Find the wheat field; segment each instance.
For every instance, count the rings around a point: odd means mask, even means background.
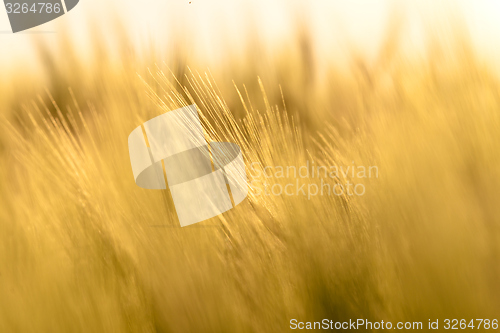
[[[37,42],[37,54],[47,74],[43,79],[25,74],[9,78],[10,85],[0,86],[0,198],[0,332],[288,332],[291,318],[300,321],[366,319],[374,321],[423,321],[450,318],[495,318],[500,310],[500,204],[500,89],[499,80],[487,62],[481,61],[459,22],[446,34],[429,37],[426,53],[410,58],[399,46],[403,37],[388,30],[375,61],[371,63],[353,49],[347,70],[332,62],[325,68],[314,62],[316,49],[305,20],[285,49],[277,44],[265,61],[260,61],[257,36],[246,35],[246,57],[232,57],[223,67],[204,68],[199,54],[187,56],[181,47],[160,62],[153,49],[137,51],[120,29],[120,59],[112,58],[97,32],[91,48],[95,60],[85,64],[67,35],[58,36],[58,50]],[[363,183],[367,193],[360,196],[338,195],[293,196],[259,195],[252,190],[244,202],[222,215],[189,227],[180,228],[169,191],[142,190],[133,181],[126,138],[135,127],[156,116],[189,104],[196,104],[209,140],[234,142],[242,147],[250,183],[263,177],[264,166],[338,165],[377,166],[378,177],[357,179],[349,174],[327,179],[330,185],[349,180]],[[271,185],[290,180],[271,178]]]

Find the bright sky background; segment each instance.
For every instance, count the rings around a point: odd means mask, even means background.
[[[92,17],[106,26],[106,22],[113,20],[115,12],[125,19],[132,39],[139,47],[152,41],[158,45],[163,45],[177,32],[190,31],[194,39],[184,44],[188,51],[203,52],[209,58],[220,57],[220,52],[224,53],[224,45],[219,42],[231,40],[231,46],[237,49],[244,37],[244,28],[248,26],[249,17],[255,18],[257,23],[253,23],[261,38],[268,41],[283,40],[294,33],[295,23],[294,8],[310,19],[318,47],[329,54],[342,54],[346,41],[369,54],[374,54],[382,36],[391,3],[404,4],[405,20],[413,32],[406,37],[406,43],[411,47],[420,48],[419,27],[422,18],[440,24],[444,16],[451,10],[463,15],[478,49],[484,57],[495,61],[500,55],[500,0],[449,0],[448,6],[440,5],[443,1],[430,0],[273,0],[192,0],[191,5],[188,0],[80,0],[80,4],[69,13],[52,22],[32,29],[25,33],[11,34],[6,11],[0,5],[0,72],[35,69],[36,57],[31,46],[34,39],[44,39],[50,43],[57,40],[58,35],[69,28],[76,42],[84,48],[90,23],[87,18]],[[101,32],[111,40],[113,35],[104,28]],[[178,31],[171,31],[172,25],[177,27]]]

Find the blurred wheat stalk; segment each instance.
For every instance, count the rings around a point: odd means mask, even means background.
[[[173,76],[162,65],[136,75],[137,70],[152,65],[137,61],[126,38],[122,38],[122,62],[114,67],[97,35],[94,47],[100,60],[88,71],[66,38],[61,39],[67,62],[55,63],[56,56],[39,44],[40,53],[52,75],[47,89],[6,91],[1,102],[5,111],[0,137],[0,195],[2,199],[0,249],[0,332],[239,332],[286,331],[292,318],[305,321],[358,319],[426,322],[430,318],[494,318],[500,309],[499,232],[500,145],[499,84],[486,65],[477,62],[466,39],[457,38],[451,47],[442,49],[431,43],[427,59],[410,62],[398,54],[398,36],[389,33],[375,66],[370,66],[359,56],[353,55],[351,75],[342,75],[335,68],[329,69],[322,84],[317,77],[310,36],[305,28],[297,36],[297,47],[273,60],[273,70],[256,79],[263,71],[258,62],[239,59],[207,74],[188,70],[181,51],[169,61]],[[179,228],[168,192],[145,191],[134,185],[128,157],[126,137],[135,126],[157,115],[193,102],[198,105],[206,131],[214,139],[235,142],[243,147],[247,164],[257,161],[264,165],[304,165],[308,159],[327,165],[343,164],[378,165],[381,177],[366,184],[367,194],[361,197],[321,196],[309,201],[302,197],[250,196],[243,204],[223,215],[190,228]],[[237,76],[236,85],[224,78]]]

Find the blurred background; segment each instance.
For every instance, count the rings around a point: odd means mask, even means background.
[[[11,34],[6,12],[0,8],[0,332],[273,332],[289,330],[291,318],[303,321],[365,319],[373,321],[420,321],[452,319],[497,319],[500,308],[499,188],[500,182],[499,82],[500,30],[498,1],[279,1],[154,1],[113,1],[81,0],[77,7],[57,20],[21,33]],[[259,196],[253,193],[235,209],[191,227],[180,228],[169,191],[145,191],[134,184],[126,139],[133,129],[153,117],[195,102],[209,139],[236,142],[242,147],[248,171],[254,161],[261,166],[301,166],[313,160],[317,165],[378,166],[378,179],[351,179],[350,174],[327,180],[330,184],[361,181],[366,188],[365,196],[317,196],[309,200],[300,196]],[[270,179],[271,185],[291,180]],[[249,173],[250,181],[260,177]]]

